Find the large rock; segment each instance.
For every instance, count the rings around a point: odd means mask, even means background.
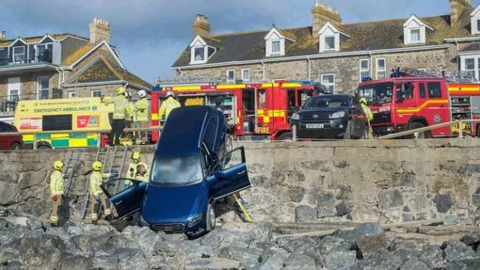
[[[21,201],[21,198],[19,194],[20,193],[20,189],[18,183],[0,182],[0,205],[4,205],[5,206],[17,203]]]
[[[79,256],[72,256],[74,257],[69,257],[65,259],[62,261],[61,270],[87,270],[91,269],[92,263],[91,259],[85,257]]]
[[[387,248],[386,239],[385,234],[379,234],[375,235],[370,235],[362,236],[357,239],[356,244],[359,259],[360,258],[367,258],[381,250]]]
[[[238,261],[226,259],[218,258],[213,258],[211,259],[200,259],[192,262],[187,265],[186,264],[185,270],[200,270],[209,269],[214,270],[235,269],[239,269],[240,265]]]
[[[17,183],[19,179],[19,173],[15,171],[7,170],[2,170],[0,173],[0,182],[9,183]],[[2,184],[3,186],[3,183]]]
[[[317,215],[317,211],[313,208],[307,205],[301,205],[297,207],[296,207],[295,211],[296,221],[300,222],[304,222],[311,221],[315,220]]]
[[[279,251],[270,257],[263,259],[261,263],[255,266],[252,270],[276,270],[281,269],[285,266],[288,256],[288,252],[284,251],[279,250]]]
[[[62,240],[58,236],[48,235],[43,235],[41,238],[35,238],[25,237],[21,239],[16,243],[15,247],[20,253],[22,260],[21,260],[26,269],[33,269],[44,270],[59,269],[65,253],[66,247]]]
[[[123,270],[123,269],[127,270],[128,269],[134,269],[138,270],[149,269],[149,264],[144,254],[141,250],[137,249],[121,249],[117,250],[115,255],[118,256],[118,268]]]
[[[356,252],[354,251],[333,251],[326,255],[325,258],[325,265],[327,269],[332,270],[349,270],[356,262]]]
[[[408,260],[405,262],[403,264],[400,268],[400,270],[429,270],[432,268],[428,266],[425,263],[420,260],[416,258]]]
[[[316,269],[316,265],[315,261],[311,258],[307,256],[298,254],[294,254],[288,258],[285,268],[282,269],[285,270],[301,270],[312,269]]]
[[[234,245],[227,247],[220,250],[219,257],[224,258],[235,260],[240,262],[242,266],[246,267],[250,269],[256,265],[259,264],[259,260],[260,256],[259,252],[255,250],[243,248],[239,248]]]
[[[468,246],[470,246],[474,248],[474,249],[478,249],[477,248],[480,243],[480,234],[478,233],[471,233],[466,235],[460,240]]]
[[[453,262],[467,260],[480,260],[479,254],[478,256],[471,247],[469,247],[462,242],[458,241],[448,241],[443,244],[442,248],[444,248],[445,259],[449,262]]]
[[[20,188],[23,190],[30,187],[35,186],[40,186],[43,188],[46,184],[42,182],[45,178],[47,171],[42,171],[44,172],[26,172],[21,174],[19,181]]]
[[[156,246],[157,242],[162,240],[159,235],[147,227],[143,227],[129,226],[122,231],[122,233],[126,238],[134,241],[138,243],[143,252],[149,257],[156,251]]]
[[[436,205],[438,212],[442,213],[446,213],[452,207],[453,203],[453,202],[452,198],[450,194],[438,194],[434,197],[434,201]]]
[[[375,270],[398,270],[401,265],[402,265],[403,261],[402,259],[386,251],[381,251],[368,258],[364,260],[359,260],[350,270],[364,270],[368,269]]]
[[[389,250],[392,251],[407,250],[411,252],[414,252],[418,254],[422,252],[429,244],[429,243],[428,239],[424,238],[411,238],[409,239],[401,237],[397,237],[390,243]]]
[[[389,190],[381,192],[378,196],[379,198],[379,207],[382,209],[388,209],[396,207],[400,207],[403,206],[404,201],[403,200],[403,195],[401,191],[397,189],[392,189],[394,190]]]
[[[428,247],[417,257],[421,258],[424,262],[431,264],[432,268],[436,269],[440,269],[445,267],[446,262],[443,256],[444,255],[442,250],[438,247]]]

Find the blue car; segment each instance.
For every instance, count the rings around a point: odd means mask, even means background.
[[[189,235],[194,235],[212,230],[215,226],[215,217],[214,205],[216,201],[232,194],[251,187],[247,171],[244,148],[242,147],[229,151],[229,141],[227,131],[228,126],[222,112],[206,106],[188,106],[172,110],[166,122],[156,149],[148,183],[135,181],[133,186],[119,192],[111,192],[112,187],[117,186],[114,181],[122,181],[126,179],[116,179],[104,185],[104,190],[114,207],[114,218],[126,218],[140,211],[140,218],[143,225],[158,231],[185,233]]]

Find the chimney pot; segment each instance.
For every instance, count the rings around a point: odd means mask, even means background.
[[[194,35],[195,36],[199,35],[204,36],[210,36],[211,32],[210,34],[211,29],[208,18],[202,14],[198,14],[197,13],[196,18],[192,26]]]
[[[93,21],[90,25],[90,42],[91,44],[95,44],[105,40],[109,43],[110,41],[110,27],[107,21],[105,20],[99,19],[95,17]]]
[[[453,25],[459,22],[460,17],[464,10],[472,8],[471,4],[471,0],[449,0],[450,6],[450,10],[451,14],[450,17],[451,25]]]
[[[312,22],[312,35],[314,38],[318,38],[318,33],[324,25],[328,22],[341,24],[342,20],[340,15],[338,9],[333,8],[323,3],[318,0],[316,0],[313,7],[311,11],[313,19]]]

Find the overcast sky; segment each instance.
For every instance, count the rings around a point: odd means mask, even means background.
[[[281,28],[311,26],[311,8],[315,0],[140,0],[0,0],[0,30],[6,31],[9,38],[67,32],[89,37],[89,23],[96,17],[108,20],[112,28],[111,43],[117,46],[127,69],[151,83],[159,76],[174,76],[170,67],[192,39],[191,25],[197,13],[205,14],[209,19],[213,33],[219,33],[260,29],[270,30],[272,23]],[[449,14],[449,0],[324,0],[324,2],[338,9],[344,22],[356,22],[397,18],[407,18],[412,14],[425,16]],[[480,5],[480,0],[472,0],[473,5]]]

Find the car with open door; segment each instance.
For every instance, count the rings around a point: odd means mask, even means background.
[[[134,180],[134,185],[124,190],[112,193],[108,190],[108,186],[118,186],[111,183],[105,183],[104,188],[106,194],[114,207],[114,217],[119,218],[126,218],[139,211],[142,224],[158,231],[183,233],[193,235],[212,230],[215,226],[216,218],[214,208],[215,202],[232,194],[251,187],[246,164],[245,151],[243,147],[238,148],[228,152],[225,143],[227,127],[222,113],[207,106],[193,106],[173,109],[166,122],[156,149],[148,183],[144,183]],[[125,179],[115,179],[120,182]]]

